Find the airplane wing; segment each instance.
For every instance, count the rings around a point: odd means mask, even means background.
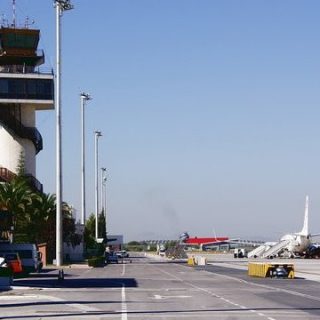
[[[256,247],[261,245],[265,243],[262,241],[249,240],[233,239],[228,239],[230,240],[216,241],[215,241],[203,243],[201,244],[203,248],[204,247],[212,245],[217,245],[230,244],[248,246],[252,246]]]

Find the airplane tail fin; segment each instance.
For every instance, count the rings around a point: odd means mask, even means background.
[[[304,218],[304,222],[303,227],[300,233],[302,235],[308,236],[309,235],[309,231],[308,216],[309,198],[310,197],[306,196],[305,211]]]

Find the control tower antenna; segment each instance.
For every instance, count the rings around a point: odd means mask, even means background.
[[[1,17],[1,26],[5,26],[7,23],[7,21],[4,14],[2,14]]]
[[[13,22],[12,24],[15,29],[16,26],[16,1],[14,0],[12,0],[13,17]]]
[[[29,17],[26,17],[25,22],[25,28],[28,29],[29,27],[30,26],[34,24],[36,22],[33,20],[30,21]]]

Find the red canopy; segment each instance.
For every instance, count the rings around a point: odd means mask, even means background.
[[[224,237],[210,238],[206,238],[208,237],[203,238],[193,237],[194,238],[189,238],[184,242],[187,244],[192,244],[199,245],[208,243],[212,243],[219,242],[228,241],[229,239],[228,237]]]

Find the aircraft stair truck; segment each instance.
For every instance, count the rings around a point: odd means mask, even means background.
[[[248,253],[248,258],[255,258],[260,257],[263,253],[264,252],[268,249],[268,246],[264,244],[262,245],[261,245],[256,248]]]
[[[266,251],[262,254],[262,258],[273,258],[279,255],[280,252],[284,250],[287,245],[289,244],[290,240],[283,240],[285,241],[280,241],[280,242],[273,246],[268,250]]]
[[[254,249],[248,253],[248,258],[256,258],[261,257],[263,253],[270,249],[270,248],[276,244],[276,242],[267,242],[263,244]]]

